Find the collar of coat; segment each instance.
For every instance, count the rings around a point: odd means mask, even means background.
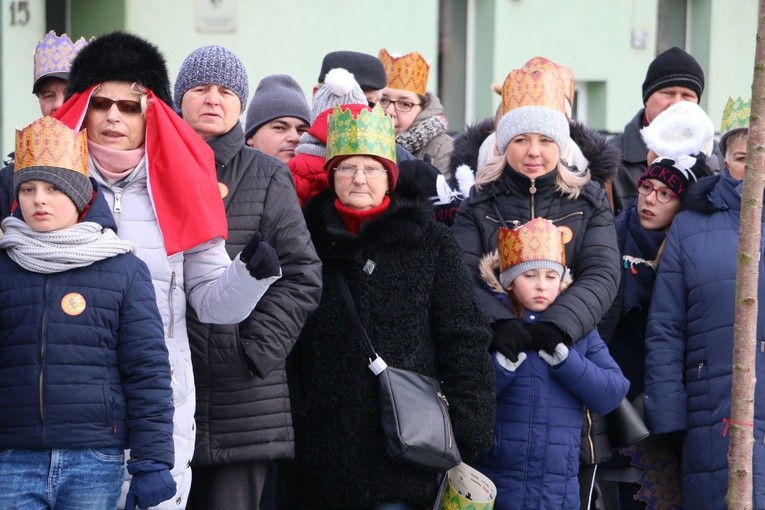
[[[241,125],[238,120],[236,124],[228,133],[208,140],[208,144],[214,152],[216,165],[221,166],[226,166],[241,150],[245,145],[244,133]]]
[[[360,256],[362,251],[370,247],[381,246],[411,245],[421,242],[424,233],[432,221],[432,206],[424,200],[417,189],[410,182],[400,180],[390,196],[391,202],[389,210],[379,217],[363,225],[356,235],[351,234],[346,228],[333,203],[337,197],[333,190],[327,189],[320,193],[305,206],[304,211],[307,225],[320,258],[324,261],[332,258],[352,260]]]

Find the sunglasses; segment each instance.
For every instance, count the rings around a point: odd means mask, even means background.
[[[89,103],[89,107],[98,111],[107,111],[111,109],[112,105],[116,104],[119,111],[126,114],[135,115],[142,113],[142,106],[140,102],[132,100],[113,100],[107,97],[95,96],[91,96]]]

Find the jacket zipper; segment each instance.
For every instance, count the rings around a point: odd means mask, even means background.
[[[565,215],[564,216],[549,220],[555,223],[556,223],[564,220],[574,216],[583,216],[585,212],[581,211],[576,211]]]
[[[44,309],[41,322],[40,335],[40,363],[39,386],[38,390],[40,418],[44,425],[45,420],[44,399],[44,384],[45,380],[44,376],[45,356],[46,358],[45,345],[45,338],[44,333],[47,313]],[[50,280],[47,276],[46,278],[43,303],[47,302],[49,289]]]
[[[532,220],[536,217],[535,210],[535,194],[537,190],[535,183],[535,179],[531,179],[531,184],[529,188],[530,198],[530,220]]]
[[[589,409],[585,409],[585,417],[587,424],[587,439],[589,447],[590,464],[595,464],[595,458],[594,443],[592,437],[592,418]]]
[[[704,364],[705,363],[701,362],[698,364],[697,379],[701,379],[702,377],[702,371]]]
[[[171,274],[170,286],[168,296],[168,307],[169,315],[168,334],[168,338],[174,338],[174,306],[173,299],[174,293],[176,286],[176,274],[173,270]]]
[[[440,391],[436,393],[436,394],[440,401],[445,428],[448,440],[448,447],[451,448],[452,444],[451,437],[452,439],[451,424],[448,412],[448,408],[449,404],[444,394]]]
[[[485,218],[486,219],[490,221],[501,225],[502,223],[500,220],[490,215],[486,215]],[[521,225],[521,222],[518,220],[513,220],[509,223],[512,223],[514,229]]]

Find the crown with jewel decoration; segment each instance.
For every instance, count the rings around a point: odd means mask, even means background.
[[[526,63],[522,68],[511,71],[506,78],[502,87],[502,114],[506,113],[516,108],[527,106],[543,106],[557,111],[565,115],[565,92],[560,70],[558,65],[544,58],[538,57]]]
[[[500,228],[498,234],[498,247],[500,270],[500,282],[506,289],[517,276],[530,269],[543,268],[556,269],[562,277],[565,267],[565,238],[564,233],[554,225],[552,221],[544,218],[536,218],[515,229]]]
[[[379,51],[378,58],[382,62],[388,82],[387,87],[406,90],[413,92],[419,95],[425,95],[429,73],[429,64],[419,53],[413,52],[400,56],[393,56],[384,48]]]
[[[330,161],[336,156],[359,155],[369,155],[384,158],[395,164],[396,160],[395,134],[391,118],[387,116],[380,106],[376,105],[372,110],[365,106],[356,116],[348,106],[336,106],[329,117],[326,150],[326,162]]]
[[[738,96],[735,100],[729,97],[724,109],[720,131],[723,135],[728,132],[734,129],[744,128],[748,127],[751,107],[751,98],[744,99]]]
[[[26,168],[35,167],[47,167],[67,169],[88,176],[87,141],[87,133],[85,129],[78,131],[73,130],[59,120],[47,116],[37,120],[22,130],[16,130],[15,156],[14,171],[18,172]]]
[[[38,93],[38,83],[41,78],[52,76],[67,79],[73,61],[78,51],[89,43],[82,37],[73,43],[69,37],[65,34],[59,37],[52,29],[41,42],[37,44],[34,53],[34,78],[33,93]]]

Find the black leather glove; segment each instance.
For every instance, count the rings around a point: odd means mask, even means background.
[[[240,258],[245,264],[251,276],[257,279],[261,279],[279,275],[280,271],[280,263],[276,252],[272,246],[263,240],[260,233],[256,231],[241,253]]]
[[[571,339],[552,323],[539,321],[528,326],[528,332],[531,337],[531,343],[530,347],[536,350],[543,350],[551,355],[555,353],[555,349],[558,343],[563,343],[567,346],[571,345]]]
[[[176,484],[170,473],[170,469],[166,465],[148,459],[127,463],[128,472],[133,475],[126,499],[125,510],[133,510],[137,507],[141,509],[147,509],[169,499],[175,495],[176,489]]]
[[[530,345],[532,338],[526,326],[520,320],[512,319],[500,319],[492,324],[493,334],[492,340],[490,346],[490,350],[499,352],[515,364],[518,360],[518,353],[525,349]]]

